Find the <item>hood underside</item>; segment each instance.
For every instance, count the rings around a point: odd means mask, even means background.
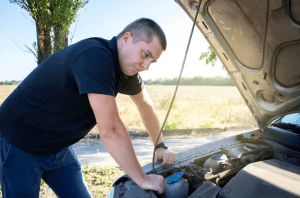
[[[197,26],[214,50],[218,57],[222,62],[231,78],[235,83],[237,87],[258,123],[260,127],[264,127],[277,117],[293,112],[299,112],[300,106],[300,5],[300,1],[296,0],[201,0],[199,14],[197,18]],[[189,16],[194,21],[199,0],[175,0]]]

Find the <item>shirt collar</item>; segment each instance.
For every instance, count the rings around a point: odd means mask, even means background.
[[[119,60],[117,45],[117,39],[115,35],[111,40],[108,41],[109,48],[110,50],[113,54],[114,60],[118,70],[121,75],[122,78],[126,78],[130,77],[128,76],[121,71]]]

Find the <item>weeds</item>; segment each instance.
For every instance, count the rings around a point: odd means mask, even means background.
[[[86,181],[93,196],[94,197],[106,197],[114,181],[123,174],[124,174],[124,171],[118,167],[103,168],[103,167],[96,166],[92,166],[84,165],[82,169],[83,174]]]
[[[164,97],[160,102],[161,109],[165,110],[166,111],[168,110],[171,103],[172,98],[170,96],[168,97]],[[177,108],[177,103],[176,105],[174,100],[172,107],[170,108],[173,109]]]
[[[214,123],[215,122],[207,122],[207,123],[199,125],[199,128],[209,128],[213,127]]]
[[[164,126],[164,129],[169,129],[170,130],[177,129],[178,125],[178,124],[174,122],[174,123],[169,124],[167,121]]]

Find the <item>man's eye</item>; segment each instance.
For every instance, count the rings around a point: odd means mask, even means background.
[[[147,53],[144,53],[144,57],[147,58],[151,56]]]

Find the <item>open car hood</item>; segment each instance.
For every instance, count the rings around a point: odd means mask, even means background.
[[[300,5],[300,1],[296,0],[202,0],[175,0],[189,16],[193,21],[200,1],[200,8],[196,25],[214,50],[218,57],[222,62],[258,123],[261,129],[263,128],[276,118],[283,115],[293,112],[299,112],[300,106]]]

